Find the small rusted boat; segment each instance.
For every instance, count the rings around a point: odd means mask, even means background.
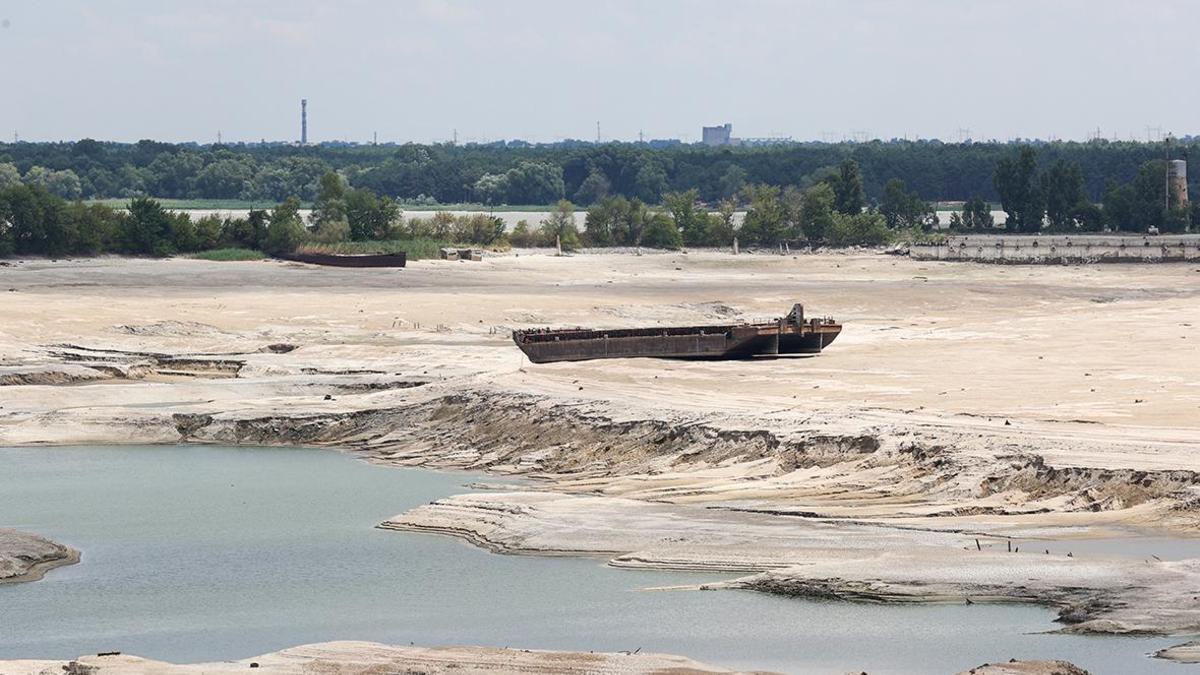
[[[585,360],[603,358],[740,359],[764,356],[819,353],[841,333],[842,325],[828,317],[805,319],[803,305],[797,303],[786,316],[765,323],[741,323],[718,325],[593,330],[584,328],[519,330],[513,332],[514,343],[535,363]]]

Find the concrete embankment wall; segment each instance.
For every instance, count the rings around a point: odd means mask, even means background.
[[[1116,262],[1164,262],[1200,260],[1200,234],[1159,236],[1143,235],[975,235],[949,237],[943,244],[910,246],[910,257],[919,260],[964,261],[1021,264]]]

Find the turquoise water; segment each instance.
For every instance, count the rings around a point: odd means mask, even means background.
[[[1021,658],[1066,658],[1096,673],[1182,673],[1187,667],[1149,659],[1144,654],[1183,640],[1050,635],[1052,612],[1021,606],[889,606],[793,600],[748,592],[647,592],[641,588],[713,580],[721,575],[619,570],[590,559],[494,555],[446,537],[377,530],[374,525],[413,506],[457,492],[482,476],[376,466],[327,450],[156,446],[0,449],[0,525],[34,531],[82,550],[81,564],[51,571],[42,582],[0,586],[0,658],[65,658],[108,649],[178,662],[243,658],[303,643],[349,638],[403,644],[464,644],[586,650],[634,650],[677,653],[720,665],[791,672],[952,673],[985,662]]]

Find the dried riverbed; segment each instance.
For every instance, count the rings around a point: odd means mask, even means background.
[[[595,255],[559,258],[526,254],[470,263],[420,262],[405,270],[340,271],[271,262],[121,261],[30,262],[0,269],[0,312],[17,318],[0,331],[0,444],[167,442],[326,444],[350,447],[376,463],[476,469],[541,477],[536,493],[488,494],[488,508],[446,500],[392,517],[391,526],[452,532],[500,550],[593,552],[619,564],[751,572],[736,585],[789,594],[894,601],[1017,600],[1051,605],[1073,631],[1199,633],[1191,561],[1157,561],[1149,547],[1118,558],[1073,552],[1070,543],[1144,530],[1187,535],[1197,531],[1196,415],[1200,405],[1200,361],[1187,346],[1200,338],[1188,317],[1200,312],[1200,273],[1188,265],[1021,268],[922,263],[884,256]],[[732,320],[778,314],[799,299],[815,314],[834,314],[848,326],[834,347],[816,359],[738,363],[680,363],[637,360],[530,366],[509,343],[506,329],[531,325],[629,325]],[[605,532],[600,514],[638,524],[639,534]],[[749,520],[785,536],[743,536]],[[1038,538],[1054,543],[1051,554],[1032,555]]]

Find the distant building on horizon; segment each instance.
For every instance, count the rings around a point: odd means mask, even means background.
[[[702,141],[704,145],[713,146],[733,145],[731,122],[718,126],[706,126],[702,127]]]
[[[796,143],[791,137],[775,136],[752,138],[738,138],[732,136],[732,123],[726,123],[719,126],[702,126],[702,143],[707,146],[747,146],[751,147],[772,145],[791,144]]]

